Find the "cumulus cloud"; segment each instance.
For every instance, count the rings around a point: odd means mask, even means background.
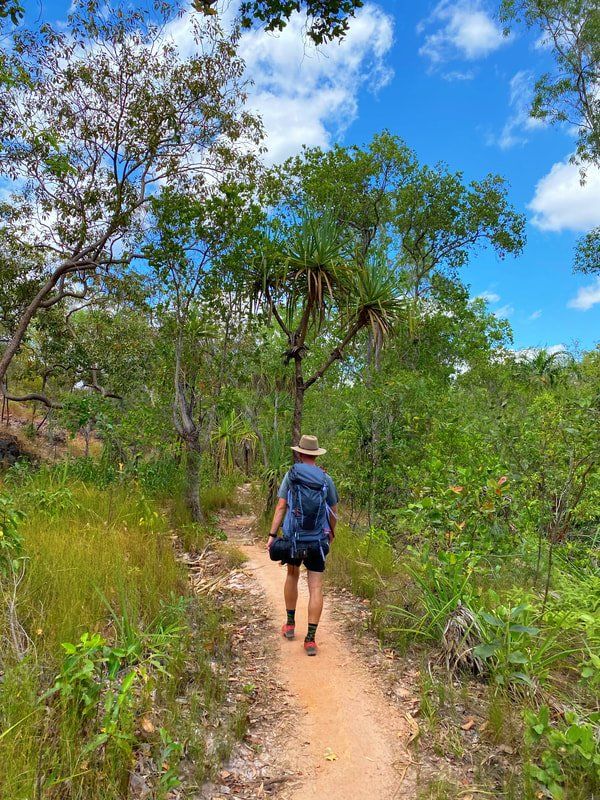
[[[475,299],[482,299],[489,303],[496,303],[502,298],[495,292],[487,290],[477,295],[476,295]]]
[[[499,308],[494,311],[494,315],[499,318],[507,318],[514,314],[514,307],[509,304],[505,304]]]
[[[545,126],[545,121],[530,116],[530,110],[533,98],[535,78],[532,72],[528,70],[521,70],[514,75],[509,84],[510,91],[509,102],[512,112],[498,137],[491,140],[499,145],[501,149],[505,150],[517,145],[525,144],[528,140],[528,135],[531,131]]]
[[[600,224],[600,168],[589,165],[585,182],[582,186],[579,167],[566,160],[554,164],[549,173],[539,180],[536,186],[534,196],[527,207],[533,212],[532,223],[541,230],[557,232],[567,230],[578,232],[585,232]]]
[[[600,277],[597,277],[594,282],[586,286],[579,288],[575,297],[568,302],[568,307],[583,311],[587,311],[595,305],[600,304]]]
[[[348,32],[341,42],[332,42],[317,49],[305,36],[306,18],[303,14],[295,13],[282,32],[268,33],[261,29],[247,30],[241,35],[238,50],[246,65],[246,74],[253,84],[248,87],[248,108],[261,116],[266,134],[267,162],[276,163],[299,151],[302,145],[328,147],[357,117],[360,90],[376,92],[390,80],[393,74],[385,59],[393,44],[393,19],[374,3],[366,3],[351,21]],[[197,48],[188,16],[184,15],[173,22],[166,32],[176,43],[183,56],[192,54]],[[223,7],[222,22],[226,26],[232,23],[237,4],[229,2]]]
[[[318,50],[308,42],[303,34],[305,19],[296,13],[286,28],[277,36],[255,29],[242,35],[239,52],[246,62],[248,75],[255,82],[249,93],[249,106],[262,117],[267,134],[268,159],[277,162],[298,151],[302,144],[326,147],[330,145],[333,137],[343,132],[357,116],[359,91],[365,87],[376,92],[389,81],[392,75],[385,58],[393,43],[393,19],[374,4],[366,4],[351,22],[348,33],[341,43],[333,42]]]
[[[475,60],[486,56],[499,48],[508,41],[498,24],[494,21],[481,0],[441,0],[430,15],[419,23],[417,32],[425,35],[424,42],[419,51],[421,55],[429,59],[433,66],[458,58]]]

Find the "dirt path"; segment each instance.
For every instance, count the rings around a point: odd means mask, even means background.
[[[296,618],[298,635],[296,641],[288,642],[278,634],[284,618],[283,587],[285,568],[269,560],[263,541],[253,542],[251,534],[253,518],[240,516],[224,520],[223,527],[230,540],[238,543],[249,559],[244,569],[252,574],[264,593],[270,626],[264,635],[275,637],[281,657],[275,667],[282,682],[286,687],[297,721],[288,744],[286,756],[302,780],[301,786],[293,791],[294,800],[403,800],[415,797],[412,777],[409,772],[410,757],[405,748],[409,733],[408,725],[396,707],[387,700],[366,667],[345,638],[346,634],[334,622],[327,597],[317,636],[320,650],[316,658],[307,657],[301,644],[307,624],[306,611],[308,593],[304,574],[300,581],[300,594]]]

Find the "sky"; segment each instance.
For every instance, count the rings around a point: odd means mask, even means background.
[[[566,126],[553,127],[529,118],[528,107],[536,77],[551,66],[551,55],[537,32],[520,29],[505,38],[495,15],[498,4],[484,0],[423,1],[383,0],[367,2],[352,21],[346,39],[315,51],[302,35],[303,20],[297,16],[280,35],[251,30],[242,36],[240,47],[252,83],[248,104],[262,116],[267,136],[267,160],[273,164],[299,151],[303,144],[328,148],[334,143],[364,145],[383,128],[403,138],[423,163],[445,162],[452,170],[462,172],[467,182],[493,172],[508,180],[510,201],[527,219],[527,243],[522,255],[501,260],[490,250],[479,251],[460,275],[473,295],[486,297],[491,311],[510,320],[516,348],[563,346],[587,350],[600,341],[600,278],[572,273],[573,253],[577,238],[600,223],[600,169],[589,169],[586,183],[582,187],[578,168],[568,162],[575,147],[575,133]],[[69,10],[66,0],[30,0],[26,18],[60,22]],[[185,16],[174,23],[169,33],[185,53],[193,44]],[[222,0],[225,19],[232,13],[232,0]]]

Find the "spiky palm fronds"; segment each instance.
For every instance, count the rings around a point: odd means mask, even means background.
[[[211,437],[216,449],[216,457],[218,474],[230,474],[235,466],[235,452],[238,447],[248,445],[253,448],[257,441],[257,436],[248,423],[243,417],[232,410],[222,419]]]
[[[304,309],[309,309],[314,322],[320,325],[323,321],[328,296],[333,301],[342,282],[342,278],[348,268],[345,256],[347,245],[343,234],[332,215],[326,213],[320,216],[308,214],[304,216],[285,242],[282,249],[282,255],[288,266],[288,275],[292,288],[287,310],[294,314],[299,299]]]
[[[368,261],[361,267],[354,270],[349,277],[348,295],[349,299],[349,310],[351,321],[363,327],[370,327],[372,332],[376,348],[380,347],[384,340],[389,334],[393,325],[405,308],[405,301],[402,296],[395,277],[385,260],[381,258]]]

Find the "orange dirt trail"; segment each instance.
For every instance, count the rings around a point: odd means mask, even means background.
[[[409,735],[408,725],[396,707],[388,701],[356,650],[351,649],[346,634],[332,618],[327,597],[317,635],[319,654],[313,658],[306,656],[302,644],[307,625],[308,592],[304,568],[300,581],[296,624],[297,638],[290,643],[279,634],[285,618],[283,591],[285,568],[270,560],[262,541],[258,544],[242,543],[242,549],[249,558],[245,568],[252,573],[265,595],[272,628],[264,633],[278,638],[280,659],[276,666],[278,676],[289,689],[289,697],[297,713],[297,723],[286,753],[301,777],[302,785],[293,792],[294,800],[402,800],[414,797],[414,785],[408,766],[411,760],[404,747]],[[229,519],[224,527],[233,540],[251,520],[248,516]]]

